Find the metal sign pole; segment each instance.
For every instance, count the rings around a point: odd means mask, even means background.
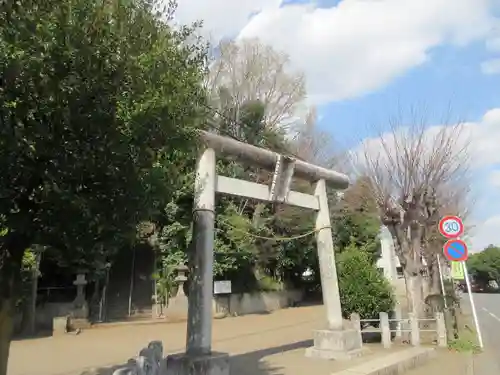
[[[474,322],[475,324],[478,340],[479,345],[482,350],[483,348],[483,341],[481,331],[479,324],[475,305],[473,295],[472,297],[472,292],[470,280],[468,273],[468,272],[465,260],[461,262],[463,266],[465,279],[468,293],[472,310]]]
[[[466,243],[458,238],[464,233],[464,226],[462,220],[457,216],[445,216],[440,221],[438,227],[440,233],[449,240],[443,247],[443,251],[445,256],[449,261],[461,263],[464,276],[470,301],[479,344],[480,348],[483,349],[483,341],[478,319],[476,308],[474,302],[470,280],[466,264],[468,257],[468,248]]]
[[[447,304],[445,287],[441,264],[441,258],[439,254],[437,254],[438,269],[439,273],[441,286],[442,290],[443,299],[444,303],[444,307],[447,309],[448,308]]]

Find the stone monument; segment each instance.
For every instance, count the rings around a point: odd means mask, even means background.
[[[85,273],[81,272],[82,273],[77,274],[75,281],[73,283],[77,288],[77,294],[73,304],[70,316],[69,328],[73,330],[86,328],[90,327],[89,316],[89,308],[88,304],[86,300],[85,291],[85,287],[88,283],[85,276]]]

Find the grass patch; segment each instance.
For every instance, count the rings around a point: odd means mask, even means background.
[[[456,330],[457,337],[449,342],[448,347],[452,350],[463,353],[471,353],[476,354],[481,352],[481,349],[477,341],[477,334],[475,330],[471,328],[472,318],[470,314],[466,314],[458,309],[456,318],[457,320],[457,332]]]
[[[461,333],[458,338],[453,340],[449,342],[448,346],[450,350],[453,350],[457,352],[464,353],[471,353],[476,354],[481,352],[481,347],[477,344],[475,335],[472,332],[467,335]]]

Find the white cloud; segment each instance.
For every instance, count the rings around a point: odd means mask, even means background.
[[[472,160],[475,168],[491,166],[500,163],[500,154],[498,151],[500,139],[500,108],[495,108],[485,113],[485,114],[479,122],[475,123],[467,123],[466,125],[468,128]]]
[[[319,8],[312,4],[284,4],[279,0],[179,0],[178,19],[183,22],[204,19],[206,28],[217,38],[226,35],[233,36],[239,33],[239,37],[259,37],[265,42],[289,54],[294,65],[305,72],[312,101],[318,103],[355,97],[379,88],[410,69],[428,61],[430,50],[445,43],[452,43],[459,46],[478,39],[487,37],[492,29],[494,21],[490,13],[493,0],[380,0],[376,1],[360,0],[343,0],[337,6],[329,8]]]
[[[490,34],[488,38],[487,38],[485,42],[485,46],[487,51],[495,53],[496,52],[500,52],[500,21],[496,20],[498,21],[494,24]],[[493,10],[494,12],[498,12],[494,9]]]
[[[486,49],[491,52],[500,52],[500,36],[496,36],[491,38],[486,41]]]
[[[175,15],[176,19],[185,24],[191,23],[197,21],[203,21],[205,31],[215,40],[219,40],[225,37],[236,37],[249,21],[252,15],[267,11],[279,7],[282,1],[280,0],[241,0],[237,1],[233,0],[178,0],[178,7]]]
[[[471,251],[474,252],[481,251],[490,244],[495,245],[500,245],[500,237],[499,233],[500,227],[500,215],[496,215],[498,216],[493,216],[482,222],[474,228],[472,237],[470,241],[471,243]]]
[[[481,69],[484,74],[489,74],[487,75],[495,74],[499,74],[500,72],[500,58],[495,58],[484,61],[481,65]]]
[[[500,170],[496,170],[492,172],[491,172],[489,176],[489,182],[495,187],[496,187],[500,188]]]

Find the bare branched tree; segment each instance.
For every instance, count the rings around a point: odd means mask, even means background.
[[[295,156],[303,160],[328,168],[340,169],[340,166],[342,158],[341,149],[329,132],[323,130],[318,127],[318,121],[317,112],[315,107],[311,107],[305,117],[306,120],[296,125],[293,130],[293,138],[290,143],[293,152]]]
[[[405,276],[410,311],[420,315],[423,313],[424,299],[422,287],[422,276],[424,265],[426,243],[432,238],[433,230],[443,213],[459,214],[464,212],[463,202],[457,202],[468,189],[468,169],[469,161],[467,137],[461,124],[427,128],[425,119],[413,120],[411,126],[405,128],[399,118],[390,120],[390,131],[376,140],[364,142],[356,161],[357,172],[370,178],[374,191],[382,222],[390,231],[394,240],[397,254]]]
[[[304,75],[291,70],[289,56],[275,50],[271,47],[263,44],[257,39],[247,39],[249,40],[229,41],[221,42],[216,50],[217,56],[211,65],[207,81],[207,88],[215,105],[228,100],[219,97],[222,89],[225,96],[230,95],[233,106],[237,107],[250,101],[260,101],[265,106],[266,114],[265,124],[273,129],[293,123],[304,104],[306,92]]]
[[[318,128],[318,124],[317,111],[315,107],[311,107],[305,117],[305,121],[299,124],[294,127],[294,134],[292,142],[293,151],[296,156],[311,163],[320,165],[327,168],[333,168],[337,166],[339,159],[338,151],[335,146],[334,141],[330,133],[323,131]]]

